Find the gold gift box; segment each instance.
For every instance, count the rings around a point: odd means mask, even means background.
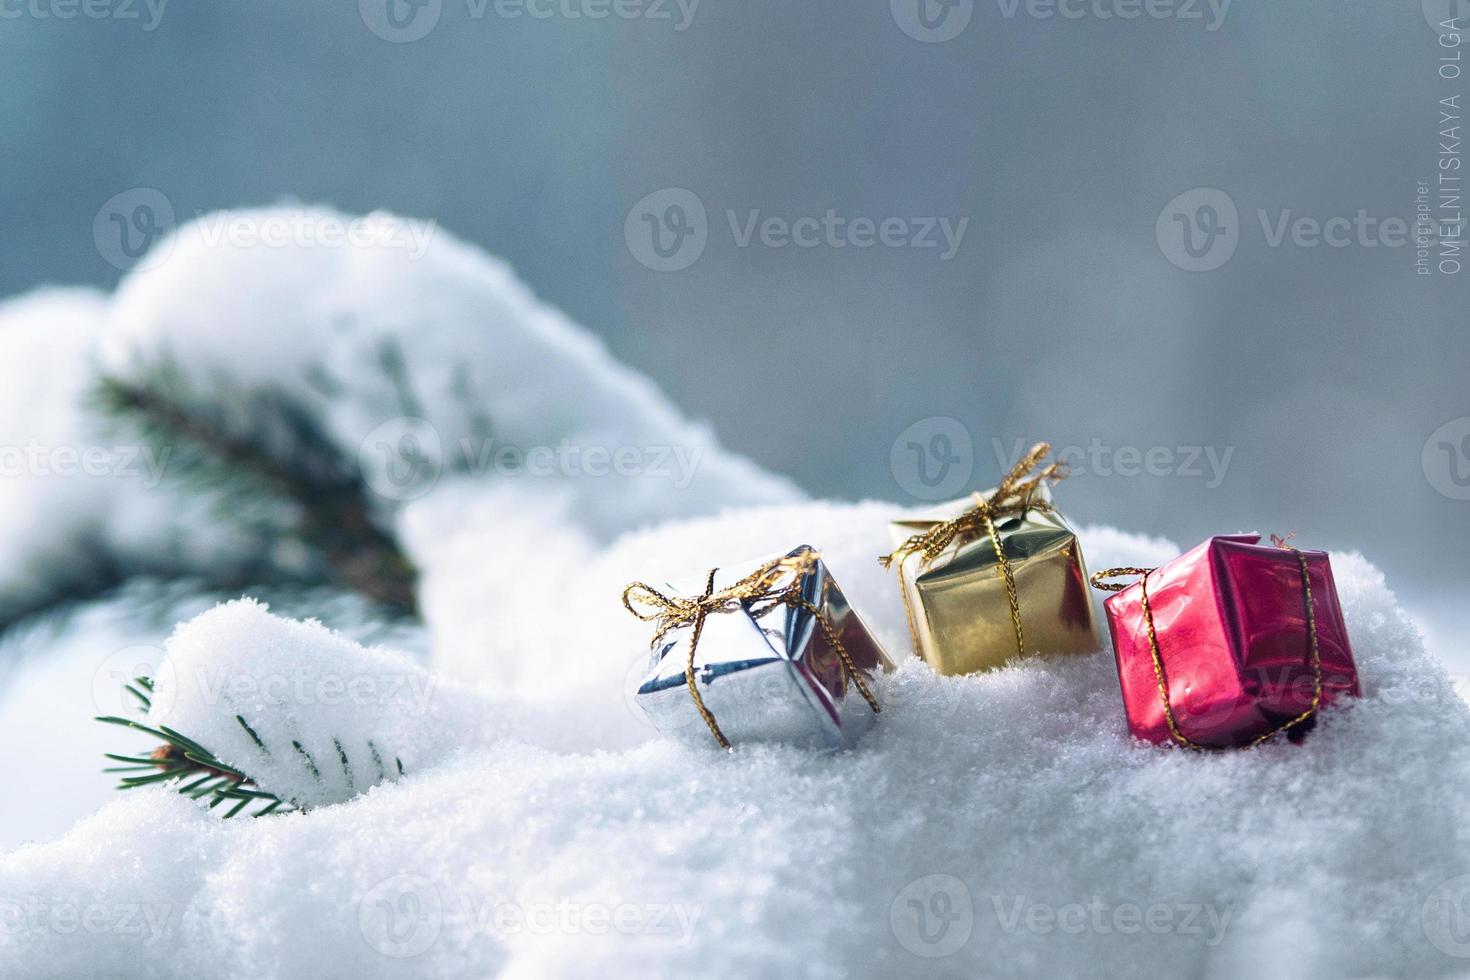
[[[1025,650],[1019,645],[1007,583],[988,532],[958,538],[929,563],[920,552],[905,555],[897,568],[916,653],[940,674],[953,675],[994,669],[1019,654],[1090,653],[1100,646],[1085,564],[1075,532],[1052,506],[1047,486],[1038,484],[1029,496],[1031,504],[1022,512],[998,516],[994,523],[1014,584]],[[895,547],[974,508],[987,494],[968,497],[937,507],[934,511],[890,524]]]

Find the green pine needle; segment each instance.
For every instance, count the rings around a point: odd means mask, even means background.
[[[149,366],[139,380],[103,377],[91,395],[95,410],[157,447],[159,458],[166,459],[168,480],[213,497],[221,518],[273,539],[296,538],[308,560],[301,568],[262,567],[248,570],[247,579],[297,579],[309,584],[330,583],[355,591],[398,613],[416,616],[415,569],[394,538],[377,523],[370,491],[354,459],[346,459],[307,407],[281,390],[243,390],[223,378],[213,378],[208,392],[202,392],[167,354]],[[384,350],[379,365],[402,398],[412,401],[401,352]]]
[[[102,771],[119,774],[118,790],[165,783],[177,783],[177,793],[206,803],[211,810],[228,800],[234,804],[222,814],[227,820],[257,805],[255,817],[306,809],[259,787],[247,773],[224,762],[200,743],[166,725],[151,726],[135,719],[116,716],[96,716],[97,721],[148,734],[164,743],[148,755],[104,753],[105,759],[123,764],[106,768]],[[315,779],[322,778],[316,762],[299,741],[292,740],[290,747]],[[151,706],[152,680],[140,677],[124,687],[136,693],[145,707]],[[240,714],[234,718],[264,756],[273,754],[255,728]],[[351,761],[340,739],[333,739],[337,762],[348,779],[352,779]],[[371,739],[366,742],[381,781],[387,778],[380,750]],[[401,758],[392,757],[398,776],[406,774]]]
[[[152,727],[134,719],[115,716],[97,716],[97,721],[148,734],[164,742],[149,756],[104,753],[105,758],[125,765],[105,768],[104,772],[121,773],[117,788],[123,790],[162,783],[179,783],[176,790],[180,794],[198,800],[208,800],[208,808],[213,809],[228,799],[234,803],[223,815],[227,820],[243,812],[252,804],[265,804],[253,815],[293,811],[300,808],[275,794],[261,790],[248,775],[218,759],[214,754],[194,740],[164,725]],[[152,680],[140,677],[124,688],[138,697],[145,710],[151,706]],[[236,718],[262,751],[266,751],[265,744],[241,716]]]

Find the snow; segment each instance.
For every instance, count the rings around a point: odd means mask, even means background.
[[[151,671],[163,655],[159,634],[168,630],[174,618],[189,618],[210,606],[193,595],[151,596],[134,588],[113,599],[86,605],[66,619],[11,629],[0,642],[0,661],[8,664],[0,694],[0,744],[50,747],[48,752],[12,752],[4,765],[6,781],[15,786],[44,787],[44,792],[25,793],[0,810],[0,847],[11,847],[25,839],[44,839],[62,832],[79,814],[91,812],[114,796],[109,781],[97,779],[102,753],[112,750],[117,735],[103,726],[79,722],[95,714],[120,714],[126,709],[123,679]]]
[[[512,513],[531,501],[601,541],[644,523],[741,504],[784,503],[802,498],[794,485],[723,449],[707,425],[684,417],[648,379],[615,361],[595,337],[534,297],[505,264],[442,230],[383,213],[354,220],[329,208],[293,206],[209,213],[179,228],[109,296],[93,290],[44,288],[0,304],[0,561],[0,618],[37,607],[117,568],[140,573],[227,575],[281,563],[270,540],[216,516],[217,498],[196,488],[179,494],[168,481],[172,453],[102,423],[87,406],[100,374],[133,381],[168,363],[190,378],[190,397],[239,408],[243,393],[270,391],[309,411],[347,467],[360,470],[387,525],[406,503],[459,497],[461,484],[497,490]],[[352,227],[373,246],[330,247],[327,229]]]
[[[103,752],[113,752],[130,741],[118,728],[86,722],[93,715],[129,715],[138,706],[122,685],[139,674],[154,675],[164,656],[165,641],[176,622],[191,619],[215,605],[218,598],[200,593],[198,583],[134,581],[108,598],[82,604],[67,614],[37,617],[0,635],[0,661],[8,665],[0,681],[0,744],[48,746],[47,752],[12,752],[5,762],[5,779],[13,786],[44,786],[44,792],[27,793],[0,809],[0,849],[11,848],[26,840],[45,840],[60,835],[80,815],[89,813],[115,797],[114,783],[99,774]],[[423,628],[407,623],[382,623],[379,610],[361,598],[324,589],[292,590],[289,603],[275,608],[289,615],[321,617],[347,636],[373,644],[391,644],[421,662],[426,657]],[[138,747],[153,747],[144,739]]]
[[[42,607],[71,590],[122,567],[137,572],[189,573],[209,569],[222,573],[249,564],[261,547],[228,525],[211,518],[209,495],[176,493],[163,479],[169,468],[168,450],[140,444],[135,435],[112,432],[86,409],[96,380],[95,346],[108,310],[107,298],[92,290],[47,288],[0,304],[0,543],[0,620]]]
[[[407,733],[397,742],[415,757],[409,776],[308,814],[223,822],[161,789],[115,801],[56,842],[25,847],[0,860],[0,909],[19,925],[0,949],[0,975],[216,976],[226,960],[233,975],[500,976],[987,975],[1429,975],[1456,966],[1426,937],[1420,910],[1441,883],[1470,872],[1462,835],[1470,716],[1374,569],[1357,554],[1332,557],[1367,696],[1328,715],[1306,743],[1203,756],[1128,741],[1110,655],[1029,660],[989,675],[942,679],[909,656],[884,686],[885,713],[855,751],[830,755],[777,746],[745,746],[731,754],[659,741],[631,709],[617,677],[642,652],[643,624],[614,630],[616,594],[598,586],[667,566],[697,567],[711,555],[756,550],[801,528],[817,541],[862,613],[901,656],[903,621],[890,581],[872,559],[884,546],[883,505],[800,504],[675,524],[626,536],[565,581],[575,593],[486,594],[497,613],[548,625],[546,641],[525,650],[514,690],[521,717],[494,726],[510,695],[475,697],[446,682],[429,697],[455,747]],[[254,647],[262,670],[313,663],[319,670],[408,669],[390,654],[359,648],[317,626],[268,619],[258,605],[234,604],[207,613],[175,634],[169,653],[232,660]],[[1177,551],[1171,544],[1088,528],[1081,535],[1092,565],[1156,562]],[[937,960],[909,915],[909,900],[934,903],[933,874],[948,904],[968,941]],[[156,939],[119,921],[132,907],[163,923]],[[68,928],[90,909],[97,928]]]
[[[0,977],[498,977],[1445,976],[1470,970],[1455,914],[1470,895],[1470,712],[1373,565],[1349,550],[1331,556],[1365,697],[1330,709],[1304,744],[1204,755],[1129,741],[1111,653],[1030,659],[979,677],[939,677],[911,656],[896,580],[879,566],[894,505],[814,501],[727,452],[562,316],[536,302],[502,265],[435,229],[426,249],[231,246],[202,221],[180,231],[165,260],[133,274],[113,297],[47,292],[0,307],[0,342],[8,359],[35,361],[36,383],[0,419],[56,419],[55,442],[96,438],[68,408],[98,357],[124,373],[166,350],[199,377],[285,389],[323,419],[345,458],[360,457],[383,490],[383,515],[419,567],[423,629],[384,629],[316,594],[283,606],[171,593],[150,616],[134,591],[82,606],[59,639],[13,632],[0,640],[0,655],[22,660],[0,702],[0,734],[14,747],[5,830],[38,839],[0,856]],[[816,546],[860,614],[900,666],[879,685],[885,711],[853,751],[821,754],[781,745],[687,746],[659,738],[629,696],[647,661],[649,630],[620,607],[627,582],[677,580],[801,544]],[[148,545],[231,553],[188,532],[201,521],[164,493],[134,495],[28,479],[0,482],[0,588],[14,588],[92,546],[134,568],[166,563]],[[159,786],[113,794],[95,753],[151,748],[150,738],[84,720],[117,709],[116,681],[168,651],[154,714],[313,810],[228,821]],[[430,489],[379,481],[373,439],[454,447],[477,432],[475,405],[513,443],[704,447],[692,482],[563,472],[535,479],[475,471],[435,456]],[[369,739],[404,762],[405,775],[337,771],[316,780],[286,752],[261,759],[236,711],[272,746],[297,740],[312,757],[361,759]],[[1180,552],[1176,543],[1105,528],[1079,531],[1090,567],[1156,564]],[[372,358],[396,338],[416,380],[412,412]],[[22,326],[52,322],[58,342],[42,357]],[[274,215],[327,222],[331,211],[238,212],[248,226]],[[46,494],[60,506],[52,534],[29,529]],[[109,801],[51,841],[58,814]],[[121,500],[133,507],[127,548],[118,543]]]
[[[562,501],[576,520],[603,537],[645,521],[706,512],[729,504],[787,502],[800,496],[791,484],[721,449],[707,426],[684,419],[649,380],[615,361],[595,337],[534,297],[505,264],[439,230],[381,212],[364,218],[376,247],[344,248],[319,244],[310,231],[345,225],[350,219],[328,208],[295,206],[204,215],[158,245],[168,260],[144,266],[121,282],[107,317],[101,355],[107,370],[126,378],[168,356],[191,377],[211,379],[225,396],[232,387],[277,390],[312,409],[346,459],[360,463],[387,506],[429,493],[442,476],[519,474],[541,496]],[[404,462],[398,450],[407,437],[423,456],[423,472],[413,479],[389,469]],[[260,240],[279,223],[303,230],[272,246]],[[241,290],[241,282],[270,283],[269,291]]]
[[[105,305],[105,297],[89,290],[44,290],[0,304],[0,363],[13,365],[0,388],[0,445],[6,446],[5,477],[0,483],[0,577],[0,614],[26,609],[47,598],[55,584],[88,576],[83,541],[98,533],[102,481],[67,478],[31,465],[22,454],[29,443],[41,448],[79,445],[85,373],[80,364]]]
[[[261,789],[301,806],[321,806],[350,799],[381,781],[398,779],[403,765],[419,769],[447,744],[430,713],[433,690],[431,677],[408,657],[360,646],[313,621],[299,622],[270,616],[265,606],[247,598],[222,605],[181,626],[166,644],[164,664],[157,672],[146,723],[186,734],[232,768],[249,773]]]

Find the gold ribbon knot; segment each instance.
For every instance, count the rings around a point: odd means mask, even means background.
[[[1118,567],[1100,571],[1091,576],[1091,583],[1097,589],[1113,592],[1121,591],[1131,586],[1132,582],[1120,583],[1106,580],[1123,577],[1137,577],[1140,588],[1140,599],[1158,691],[1166,723],[1172,739],[1181,746],[1198,751],[1220,748],[1202,745],[1186,737],[1180,729],[1172,709],[1168,683],[1161,656],[1147,588],[1147,578],[1156,568]],[[1272,534],[1271,539],[1276,548],[1293,552],[1299,564],[1309,641],[1308,661],[1313,674],[1313,694],[1310,708],[1252,740],[1247,747],[1253,747],[1313,717],[1320,708],[1323,693],[1319,643],[1307,559],[1299,550],[1286,544],[1291,535],[1284,539]]]
[[[1017,642],[1018,653],[1024,656],[1026,652],[1019,600],[1010,563],[1006,556],[996,523],[999,519],[1023,514],[1030,509],[1052,510],[1050,504],[1034,498],[1038,489],[1046,483],[1055,483],[1067,477],[1066,465],[1055,461],[1043,468],[1041,464],[1052,448],[1049,443],[1039,442],[1018,461],[989,496],[975,495],[975,504],[956,517],[910,537],[891,553],[878,559],[886,570],[901,565],[909,556],[919,555],[923,567],[927,567],[957,542],[964,544],[979,538],[982,533],[988,536],[995,552],[998,571],[1004,583]]]
[[[719,568],[711,569],[707,577],[705,591],[698,597],[669,596],[642,582],[633,582],[625,588],[622,598],[625,608],[638,619],[657,624],[650,646],[656,645],[672,630],[686,626],[693,629],[687,651],[684,674],[688,690],[698,712],[722,748],[729,749],[731,745],[699,694],[694,673],[695,656],[705,621],[709,615],[730,613],[745,610],[753,619],[759,619],[775,608],[782,606],[803,609],[813,616],[850,679],[873,711],[880,712],[880,706],[836,632],[819,608],[802,595],[803,578],[821,557],[815,551],[773,559],[729,586],[716,590],[713,585]],[[781,584],[789,577],[789,584]]]

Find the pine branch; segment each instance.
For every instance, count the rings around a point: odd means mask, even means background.
[[[105,768],[103,772],[120,773],[119,791],[159,783],[183,782],[176,791],[195,800],[209,799],[208,808],[213,809],[228,801],[232,805],[222,816],[230,819],[253,805],[259,805],[252,817],[308,809],[303,805],[262,789],[251,775],[225,763],[198,742],[164,725],[153,727],[133,719],[116,716],[96,716],[97,721],[143,732],[164,742],[146,756],[105,753],[103,757],[122,764]],[[123,686],[145,715],[151,709],[154,687],[152,679],[140,676]],[[234,719],[263,756],[274,756],[280,747],[273,751],[243,716],[237,714]],[[291,748],[318,783],[323,778],[316,762],[299,741],[291,741]],[[380,781],[388,777],[380,751],[371,739],[366,743],[377,766]],[[346,752],[339,740],[333,739],[337,757],[348,780],[352,779]],[[393,757],[398,777],[406,773],[401,758]]]
[[[348,466],[311,417],[290,399],[275,392],[252,392],[235,411],[191,397],[181,371],[166,359],[156,366],[145,384],[104,376],[95,390],[94,405],[107,416],[131,424],[147,439],[168,452],[170,477],[186,479],[227,499],[230,519],[264,523],[261,533],[279,537],[279,515],[272,521],[262,511],[273,503],[294,511],[295,532],[317,568],[305,571],[306,580],[326,581],[357,592],[401,613],[416,615],[415,569],[392,537],[372,520],[367,487],[360,473]]]
[[[166,726],[152,727],[131,719],[114,716],[98,716],[95,720],[147,733],[165,742],[146,756],[106,753],[105,758],[123,764],[106,768],[103,772],[122,773],[117,789],[124,790],[152,784],[183,781],[177,792],[196,800],[209,799],[210,810],[230,800],[232,806],[223,814],[226,819],[234,817],[255,803],[260,805],[253,817],[301,809],[281,797],[263,790],[246,774],[224,763],[203,746]],[[144,713],[151,707],[153,684],[148,677],[138,677],[124,689],[139,702]],[[237,715],[237,721],[264,751],[264,746],[244,719]]]

